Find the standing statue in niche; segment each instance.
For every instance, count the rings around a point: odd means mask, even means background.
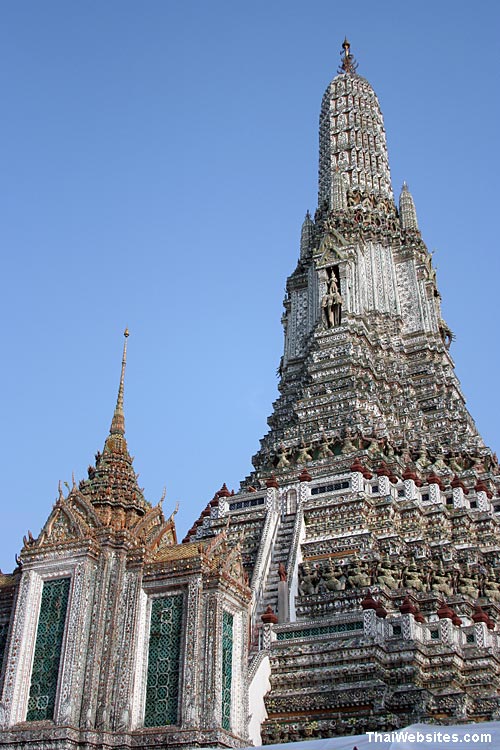
[[[287,452],[283,444],[280,444],[278,450],[278,457],[277,468],[283,468],[289,465],[290,463],[287,457]]]
[[[341,322],[341,313],[342,297],[339,290],[335,276],[336,275],[332,275],[328,283],[326,294],[324,296],[321,303],[323,322],[326,328],[331,328],[339,326]]]

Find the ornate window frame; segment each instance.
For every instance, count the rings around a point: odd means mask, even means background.
[[[70,699],[74,699],[72,692],[75,669],[75,644],[71,643],[68,634],[75,631],[80,611],[82,587],[83,565],[82,560],[66,560],[41,560],[23,572],[20,583],[15,608],[12,631],[8,650],[2,699],[3,709],[3,720],[1,726],[5,728],[26,721],[31,682],[34,653],[39,619],[43,585],[45,581],[66,578],[70,578],[70,585],[62,643],[53,720],[47,720],[56,725],[66,718],[70,708]]]
[[[225,597],[222,602],[220,626],[220,644],[218,650],[220,657],[220,683],[222,687],[223,677],[222,673],[223,667],[222,660],[223,614],[226,613],[232,616],[232,665],[231,698],[230,719],[228,731],[237,735],[246,736],[247,727],[248,707],[248,681],[246,677],[246,663],[245,654],[247,653],[245,640],[247,636],[247,612]],[[218,701],[222,727],[222,689]]]
[[[134,667],[134,680],[132,702],[132,729],[144,728],[147,686],[150,635],[151,625],[152,605],[154,600],[177,595],[183,595],[180,650],[179,661],[179,687],[177,716],[179,721],[174,725],[163,725],[161,726],[178,727],[182,724],[183,711],[184,668],[186,645],[186,630],[188,590],[187,583],[177,585],[173,587],[158,587],[158,582],[152,582],[150,586],[146,584],[141,590],[139,597],[139,608],[136,655]]]

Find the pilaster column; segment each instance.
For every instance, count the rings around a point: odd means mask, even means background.
[[[457,486],[453,488],[453,508],[461,508],[465,506],[464,497],[464,491],[462,487]]]
[[[221,725],[222,707],[222,681],[221,677],[222,667],[222,651],[220,647],[221,635],[221,618],[222,608],[220,595],[212,593],[205,597],[204,637],[203,652],[204,656],[203,663],[203,670],[202,708],[200,716],[203,727],[207,729],[213,728]]]
[[[453,641],[453,635],[452,631],[453,627],[451,619],[444,618],[440,620],[440,636],[443,643],[451,644]]]
[[[477,506],[479,510],[485,511],[489,509],[489,503],[486,491],[478,490],[476,492],[477,502]]]
[[[130,571],[125,574],[123,590],[123,599],[124,605],[122,615],[115,624],[117,635],[113,648],[114,654],[113,660],[117,666],[114,673],[120,680],[114,684],[114,707],[113,725],[115,729],[123,731],[130,729],[130,723],[132,716],[133,684],[133,671],[136,658],[135,649],[138,643],[134,637],[137,629],[137,622],[140,609],[141,577],[140,571],[136,569]]]
[[[289,593],[288,584],[286,580],[280,580],[278,583],[278,619],[279,623],[284,623],[289,622],[290,618],[289,597]]]
[[[365,609],[363,612],[363,628],[365,637],[375,637],[377,630],[377,617],[374,609]]]
[[[55,719],[56,724],[69,724],[78,726],[80,721],[81,706],[83,687],[83,670],[87,654],[90,605],[92,600],[92,588],[93,564],[88,560],[76,565],[73,576],[67,620],[65,653],[62,664],[59,693],[59,703]]]
[[[145,709],[145,700],[147,680],[147,650],[150,609],[147,594],[141,589],[139,593],[138,601],[137,620],[137,628],[135,640],[135,661],[133,669],[133,679],[131,710],[131,727],[135,729],[141,726]]]
[[[184,663],[183,692],[181,707],[181,722],[183,727],[194,727],[198,725],[199,719],[199,682],[201,678],[199,667],[201,662],[199,648],[200,634],[202,630],[201,605],[202,577],[198,576],[189,581],[188,592],[186,634],[185,638],[186,646]]]
[[[298,500],[298,506],[302,506],[310,496],[310,481],[300,481],[299,485]]]
[[[406,640],[410,640],[414,639],[416,627],[415,618],[412,613],[404,613],[401,618],[401,627],[402,637]]]
[[[351,481],[351,490],[354,492],[359,492],[363,491],[364,487],[364,482],[363,473],[356,471],[352,471],[350,475]]]
[[[29,694],[32,664],[43,584],[43,578],[31,570],[24,573],[21,578],[14,616],[14,624],[7,658],[2,699],[3,709],[3,715],[2,728],[7,728],[25,719]]]
[[[390,493],[390,482],[389,477],[383,475],[378,477],[379,494],[383,495],[389,495]]]
[[[405,479],[404,484],[405,500],[413,500],[416,496],[416,487],[414,479]]]
[[[262,629],[262,650],[267,651],[271,649],[272,642],[276,641],[276,635],[274,631],[271,623],[264,623]]]
[[[430,483],[429,486],[429,499],[431,503],[436,504],[441,502],[441,491],[439,485],[436,483]]]
[[[233,721],[232,732],[246,739],[248,731],[248,717],[250,713],[248,699],[248,621],[246,609],[235,612],[233,616],[233,654],[232,697],[232,715]]]
[[[278,510],[279,506],[279,488],[271,486],[267,488],[266,495],[266,508],[269,509]]]
[[[487,644],[488,638],[488,632],[486,624],[482,622],[477,622],[474,626],[475,641],[477,646],[480,648],[484,648]]]

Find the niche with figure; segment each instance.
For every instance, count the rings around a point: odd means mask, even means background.
[[[326,292],[322,299],[321,306],[322,318],[325,328],[333,328],[341,325],[342,301],[342,297],[340,291],[340,279],[338,266],[334,266],[327,269],[327,285]]]

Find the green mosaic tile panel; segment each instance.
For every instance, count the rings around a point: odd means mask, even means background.
[[[177,723],[178,717],[179,683],[183,605],[183,594],[153,599],[152,603],[145,714],[144,723],[146,727],[164,726]]]
[[[232,674],[233,638],[233,616],[224,610],[222,622],[222,727],[227,730],[231,730],[231,696]]]
[[[43,587],[31,678],[30,694],[28,702],[27,721],[35,721],[53,718],[58,679],[61,650],[65,624],[70,585],[70,578],[63,578],[44,582]]]
[[[285,640],[299,638],[304,638],[326,634],[348,632],[363,630],[363,622],[359,621],[354,622],[342,623],[334,625],[314,627],[297,630],[282,631],[277,633],[277,640]]]

